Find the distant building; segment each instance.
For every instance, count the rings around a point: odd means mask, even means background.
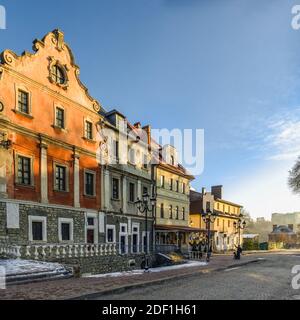
[[[272,214],[272,218],[273,232],[277,227],[281,226],[285,226],[287,227],[293,232],[297,235],[297,243],[300,243],[300,212],[295,212],[291,213],[274,213]]]
[[[288,227],[284,225],[279,225],[281,226],[276,226],[273,231],[269,234],[269,248],[279,249],[280,248],[291,248],[296,247],[297,241],[297,234],[294,232]]]

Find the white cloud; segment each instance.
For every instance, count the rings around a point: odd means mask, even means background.
[[[291,168],[294,162],[289,160],[279,162],[275,161],[267,161],[260,169],[249,172],[243,177],[240,178],[237,184],[225,189],[225,199],[231,199],[235,202],[242,204],[247,211],[249,211],[252,217],[265,217],[269,219],[271,218],[271,214],[275,212],[289,212],[300,211],[300,197],[292,194],[287,185],[288,172]]]
[[[293,113],[286,114],[284,115],[280,115],[280,119],[275,119],[268,124],[267,128],[269,132],[264,139],[265,150],[266,150],[268,154],[267,159],[274,160],[283,160],[296,159],[300,154],[300,122],[299,109],[295,109]]]

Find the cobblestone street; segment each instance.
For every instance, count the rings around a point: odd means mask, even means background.
[[[0,291],[0,299],[70,299],[74,298],[91,299],[99,298],[101,294],[107,293],[100,298],[111,299],[152,299],[156,298],[167,299],[189,299],[230,298],[242,299],[259,297],[263,298],[274,297],[283,298],[292,296],[300,293],[289,291],[291,279],[291,269],[293,265],[300,264],[300,256],[297,252],[288,254],[284,253],[278,254],[254,254],[243,256],[240,261],[234,261],[231,255],[222,255],[214,256],[208,266],[201,266],[135,275],[130,275],[115,277],[68,279],[10,286],[5,290]],[[126,287],[126,293],[112,295],[111,291]],[[153,294],[159,291],[159,296]],[[140,285],[144,285],[143,287],[136,289]],[[281,295],[275,294],[278,290]]]
[[[170,299],[199,300],[216,299],[258,300],[287,299],[296,300],[300,299],[300,290],[294,290],[291,285],[292,277],[294,276],[291,272],[293,265],[300,265],[300,255],[281,255],[269,254],[260,262],[232,268],[218,272],[192,276],[188,280],[184,279],[175,280],[164,284],[145,287],[128,291],[126,293],[110,295],[98,298],[101,299],[115,300],[124,299],[133,300],[142,299],[149,300],[154,299],[163,300]]]

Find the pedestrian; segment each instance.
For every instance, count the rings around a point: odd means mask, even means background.
[[[234,247],[238,248],[237,249],[235,253],[234,251],[234,258],[238,260],[239,260],[242,252],[242,249],[240,245]]]

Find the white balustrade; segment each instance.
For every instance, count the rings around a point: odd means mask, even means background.
[[[36,260],[40,259],[44,260],[56,258],[57,259],[75,258],[92,257],[112,255],[117,255],[116,244],[39,244],[32,244],[21,246],[13,245],[5,243],[0,243],[0,255],[13,257],[18,258],[34,259]]]

